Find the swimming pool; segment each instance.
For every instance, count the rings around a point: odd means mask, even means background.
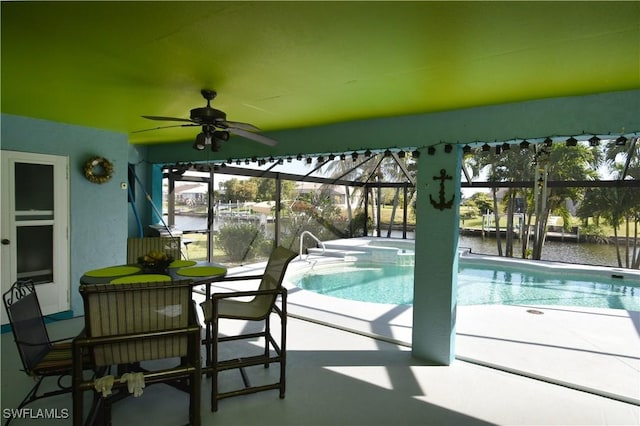
[[[544,268],[522,267],[487,260],[468,262],[462,256],[459,263],[458,286],[458,305],[502,304],[509,305],[554,305],[620,309],[640,311],[640,280],[626,278],[621,274],[590,273],[588,269],[582,272],[563,270],[544,270]],[[395,304],[413,304],[413,266],[365,262],[336,262],[329,265],[317,266],[306,272],[292,277],[292,282],[299,288],[334,297],[365,302]]]

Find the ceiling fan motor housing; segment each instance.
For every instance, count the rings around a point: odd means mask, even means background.
[[[260,132],[259,128],[251,124],[226,120],[226,114],[222,111],[212,108],[210,104],[217,94],[212,90],[204,89],[200,92],[207,102],[207,106],[191,109],[190,112],[190,119],[160,116],[141,116],[151,120],[166,121],[189,122],[194,124],[185,124],[165,126],[158,128],[171,127],[187,127],[195,125],[201,125],[203,132],[199,134],[193,148],[200,150],[204,149],[206,145],[210,145],[214,151],[218,150],[221,142],[229,140],[230,134],[241,136],[270,146],[274,146],[278,143],[271,139],[252,132]]]
[[[197,123],[202,124],[213,124],[218,121],[226,121],[226,114],[219,110],[209,107],[203,107],[191,109],[190,116],[191,120]]]

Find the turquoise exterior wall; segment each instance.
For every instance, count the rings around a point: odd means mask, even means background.
[[[127,206],[127,191],[122,189],[120,184],[127,181],[128,143],[126,135],[112,132],[3,114],[1,118],[1,149],[6,150],[28,152],[65,156],[69,158],[70,234],[70,274],[71,308],[74,315],[83,315],[83,306],[78,290],[80,276],[87,270],[126,262],[126,241],[128,229]],[[83,166],[86,160],[93,156],[103,156],[114,164],[114,175],[110,181],[100,185],[89,182],[83,175]]]

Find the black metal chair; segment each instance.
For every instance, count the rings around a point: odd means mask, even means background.
[[[219,400],[225,398],[268,390],[278,389],[280,399],[284,398],[286,379],[286,321],[287,317],[286,304],[287,291],[282,285],[286,269],[291,260],[297,256],[294,252],[279,246],[272,252],[262,275],[227,277],[221,281],[238,281],[261,280],[257,290],[215,293],[206,301],[202,305],[206,327],[211,327],[209,342],[205,339],[203,343],[209,346],[211,357],[203,371],[212,376],[211,411],[217,411]],[[219,343],[256,338],[264,338],[264,349],[261,355],[240,357],[236,353],[233,359],[219,360]],[[278,382],[257,386],[252,386],[245,371],[246,367],[262,365],[267,369],[271,363],[279,363],[280,369]],[[221,319],[252,321],[264,321],[264,328],[257,332],[248,332],[238,335],[219,336],[219,324]],[[240,369],[244,388],[225,392],[219,392],[219,373],[224,370]],[[279,342],[273,337],[270,327],[270,316],[274,312],[280,319],[281,333]],[[280,299],[280,306],[276,303]]]
[[[190,397],[188,424],[200,425],[201,357],[201,330],[191,295],[192,291],[192,280],[180,281],[144,282],[120,284],[100,284],[82,285],[80,289],[85,309],[85,331],[73,340],[74,358],[79,359],[83,351],[87,351],[93,364],[98,367],[117,366],[134,367],[125,369],[121,368],[113,375],[85,379],[79,364],[74,364],[73,385],[73,425],[81,425],[85,422],[83,394],[86,390],[98,395],[100,408],[93,406],[86,423],[90,423],[95,419],[94,414],[100,412],[100,420],[107,424],[111,421],[111,406],[113,402],[130,395],[134,375],[140,386],[132,395],[140,396],[142,386],[163,382],[188,393]],[[151,360],[169,360],[150,369],[141,369],[139,363]],[[98,392],[106,381],[108,388],[101,399]],[[109,395],[112,389],[118,392]]]
[[[71,385],[65,385],[61,382],[66,375],[71,379],[72,371],[72,348],[70,339],[50,340],[34,285],[30,279],[25,281],[17,281],[3,296],[3,300],[23,366],[23,370],[26,374],[35,379],[35,384],[25,397],[17,408],[18,410],[30,403],[39,399],[71,392]],[[45,378],[53,378],[57,376],[57,389],[42,393],[38,393]],[[88,360],[85,356],[79,368],[88,369]],[[11,419],[6,422],[7,426]]]

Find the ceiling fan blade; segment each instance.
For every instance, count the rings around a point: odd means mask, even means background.
[[[152,128],[139,130],[130,132],[131,133],[139,133],[149,131],[162,129],[169,128],[181,127],[185,127],[200,126],[197,124],[178,124],[176,125],[171,125],[163,126]]]
[[[252,132],[259,132],[261,129],[251,124],[247,123],[231,121],[224,120],[226,121],[220,121],[216,124],[218,124],[227,128],[232,129],[239,129]]]
[[[229,128],[228,130],[230,133],[250,139],[266,145],[273,146],[277,145],[278,142],[274,140],[262,135],[249,132],[242,129],[236,128]]]
[[[152,120],[163,121],[173,121],[190,122],[194,122],[190,119],[187,119],[171,117],[155,116],[141,116],[144,118]]]

